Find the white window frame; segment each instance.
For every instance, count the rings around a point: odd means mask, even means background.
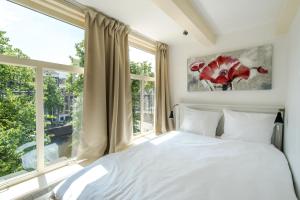
[[[84,10],[85,9],[82,5],[73,0],[7,0],[20,5],[49,16],[65,22],[79,27],[84,28],[85,17],[83,9]]]
[[[36,140],[37,162],[36,170],[13,177],[1,183],[0,184],[0,190],[4,189],[11,186],[41,175],[61,167],[80,162],[75,158],[70,158],[45,167],[44,160],[44,104],[43,100],[44,96],[43,85],[43,73],[45,70],[50,71],[60,71],[64,72],[82,74],[84,73],[84,69],[80,67],[76,67],[71,65],[67,65],[48,62],[31,59],[24,59],[11,56],[0,55],[0,64],[14,65],[20,67],[27,67],[36,69],[35,78],[35,91],[36,89],[35,97],[36,119]],[[73,25],[84,29],[84,14],[82,6],[73,2],[71,3],[67,1],[53,0],[36,1],[22,0],[8,0],[19,5],[33,10]]]
[[[156,111],[154,108],[154,114],[153,112],[154,118],[153,131],[147,132],[143,132],[143,123],[142,123],[144,119],[144,98],[143,98],[145,82],[150,81],[154,82],[154,89],[156,89],[155,77],[155,73],[153,78],[152,77],[145,75],[130,74],[131,81],[132,80],[137,80],[141,82],[140,102],[141,108],[140,119],[141,123],[140,124],[140,128],[141,132],[137,133],[136,137],[132,132],[133,140],[134,140],[147,135],[151,134],[155,132],[155,119]],[[134,36],[132,34],[130,38],[129,36],[129,46],[154,55],[155,56],[156,49],[153,43],[147,42],[147,40],[137,38]],[[156,95],[155,93],[154,102],[154,107],[156,107]]]
[[[73,0],[64,1],[58,0],[45,0],[41,1],[33,0],[8,0],[25,7],[57,19],[64,22],[69,23],[80,28],[85,29],[85,19],[84,10],[87,8]],[[36,108],[40,110],[43,105],[43,88],[41,87],[43,84],[43,70],[50,70],[68,72],[81,74],[85,73],[83,68],[60,64],[30,59],[24,59],[8,56],[0,55],[0,63],[3,64],[15,65],[21,67],[30,67],[36,69]],[[80,162],[75,158],[59,162],[45,167],[43,160],[44,158],[44,149],[43,140],[44,138],[40,135],[38,137],[38,131],[41,135],[44,132],[43,121],[44,120],[43,111],[36,110],[37,119],[36,121],[39,125],[36,126],[37,131],[37,157],[37,169],[33,171],[14,177],[0,184],[0,190],[4,189],[11,186],[41,175],[64,166]],[[149,53],[156,54],[156,45],[154,41],[136,32],[132,31],[129,35],[128,39],[129,41],[129,45]],[[133,139],[146,135],[144,134],[140,134]],[[152,77],[151,81],[155,82],[155,78]],[[154,118],[154,128],[156,122]],[[37,95],[38,92],[41,95]],[[154,101],[154,107],[155,105],[155,99]],[[39,162],[38,159],[42,159]]]
[[[30,59],[17,58],[12,56],[0,55],[0,64],[6,64],[21,67],[25,67],[32,68],[36,70],[35,77],[35,98],[36,120],[36,141],[37,163],[36,170],[19,175],[11,178],[7,180],[0,183],[0,190],[6,188],[34,177],[39,176],[45,173],[58,168],[71,164],[78,162],[76,158],[71,158],[46,166],[44,159],[44,97],[44,93],[43,88],[44,82],[43,71],[58,71],[72,73],[80,74],[84,74],[84,68],[74,66],[70,65],[66,65],[48,62]]]
[[[150,134],[154,132],[154,130],[149,132],[143,132],[144,128],[143,130],[144,112],[144,98],[143,98],[145,82],[148,81],[154,82],[154,90],[156,85],[155,82],[155,77],[151,77],[142,75],[139,75],[131,74],[131,80],[137,80],[141,81],[140,102],[141,105],[140,112],[141,110],[140,115],[141,115],[140,118],[141,123],[140,124],[140,128],[141,132],[137,132],[137,134],[135,137],[133,134],[133,137],[134,139],[145,136],[146,135]],[[155,128],[155,118],[154,121],[153,128]],[[154,108],[156,102],[154,97],[154,99]],[[155,108],[153,114],[155,117]]]

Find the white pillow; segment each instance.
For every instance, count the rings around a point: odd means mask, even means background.
[[[224,114],[224,133],[220,138],[227,139],[233,139],[260,143],[271,144],[271,138],[273,133],[274,123],[276,116],[275,114],[254,113],[240,112],[233,111],[224,109],[226,110],[223,110]]]
[[[222,114],[221,112],[216,112],[199,110],[190,108],[184,107],[181,117],[181,121],[180,128],[181,130],[195,133],[207,136],[214,137],[215,137],[216,133],[216,129],[218,125],[218,123]]]

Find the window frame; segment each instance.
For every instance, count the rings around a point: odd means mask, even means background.
[[[21,6],[27,8],[69,24],[85,29],[85,19],[84,10],[87,8],[81,4],[71,1],[49,0],[41,1],[13,0],[7,0]],[[81,74],[84,74],[84,68],[67,65],[48,62],[31,59],[23,59],[10,56],[0,55],[0,63],[2,64],[15,65],[19,67],[29,67],[37,69],[35,82],[36,92],[37,94],[37,86],[43,94],[43,74],[44,70],[60,71]],[[0,183],[0,191],[4,189],[17,184],[59,168],[77,163],[83,162],[86,160],[78,160],[75,158],[70,158],[66,160],[46,166],[44,162],[39,161],[37,156],[37,169],[11,178]],[[134,31],[131,31],[128,36],[128,45],[146,52],[156,55],[156,42]],[[44,159],[44,139],[40,135],[36,142],[37,147],[37,154],[42,155],[41,159]],[[39,122],[39,129],[41,129],[41,124],[44,120],[42,111],[39,115],[41,120]],[[37,103],[37,98],[35,106],[43,107],[42,102]],[[143,133],[134,137],[133,140],[143,136]],[[40,102],[43,95],[37,95],[36,96]],[[155,77],[152,79],[155,84]],[[155,105],[156,98],[154,99],[154,107]],[[42,84],[37,85],[37,81]],[[155,126],[155,116],[154,118],[154,128]],[[44,125],[42,131],[44,132]],[[39,75],[39,81],[37,78]],[[156,111],[154,110],[154,116]],[[36,118],[38,114],[36,113]],[[39,151],[38,149],[39,144]]]
[[[44,160],[45,145],[44,144],[44,75],[43,71],[58,71],[72,73],[80,74],[84,74],[84,68],[68,65],[54,63],[43,61],[36,60],[32,59],[27,59],[4,55],[0,55],[0,64],[4,64],[11,65],[19,67],[26,67],[31,68],[36,70],[35,77],[35,99],[36,121],[36,155],[37,165],[35,170],[10,178],[0,183],[0,190],[6,188],[24,181],[34,177],[39,176],[45,173],[70,164],[81,162],[76,159],[78,158],[70,158],[47,166]]]
[[[85,24],[85,20],[84,9],[85,9],[81,4],[74,2],[76,1],[68,2],[70,1],[52,0],[35,1],[31,0],[32,1],[26,0],[7,0],[9,1],[29,9],[31,9],[35,11],[48,16],[59,20],[73,25],[82,28],[84,28]]]
[[[156,122],[155,120],[156,110],[155,108],[153,114],[154,116],[153,127],[153,131],[145,132],[141,131],[143,130],[143,122],[142,124],[144,117],[144,98],[143,98],[145,82],[148,81],[154,82],[154,88],[156,92],[156,74],[154,74],[154,77],[152,77],[145,75],[130,74],[130,79],[133,80],[137,80],[141,82],[140,102],[141,108],[140,119],[141,123],[140,132],[137,132],[137,136],[132,132],[133,141],[141,137],[151,134],[155,132],[155,127]],[[134,36],[132,36],[132,40],[129,41],[129,46],[154,55],[156,58],[156,51],[155,47],[153,43],[145,43],[147,42],[146,40],[138,39],[134,39],[133,40]],[[156,106],[156,94],[155,92],[154,101],[154,109]]]

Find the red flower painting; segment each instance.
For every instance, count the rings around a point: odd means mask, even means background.
[[[258,73],[263,74],[268,74],[268,69],[262,66],[254,67],[249,67],[243,64],[242,64],[240,60],[231,56],[221,55],[207,64],[203,62],[198,62],[194,63],[190,66],[190,70],[195,73],[199,73],[199,81],[208,81],[215,87],[222,87],[222,90],[232,90],[232,82],[235,80],[239,81],[244,80],[248,80],[252,71],[254,70]]]

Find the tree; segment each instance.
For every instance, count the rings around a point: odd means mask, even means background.
[[[18,152],[17,148],[23,144],[35,140],[35,118],[34,95],[34,78],[35,74],[34,70],[30,68],[7,65],[0,64],[0,158],[0,176],[2,176],[21,170],[22,167],[20,158],[23,152]],[[20,57],[21,58],[29,58],[20,49],[14,48],[9,43],[9,38],[5,37],[5,32],[0,31],[0,54]]]
[[[22,145],[27,144],[36,140],[35,99],[35,70],[32,68],[0,64],[0,159],[0,177],[22,170],[23,170],[21,156],[27,152],[34,149],[35,146],[21,150]],[[82,76],[75,75],[67,78],[66,88],[60,88],[59,85],[62,79],[54,72],[46,72],[44,75],[44,94],[45,118],[51,121],[45,124],[45,129],[56,126],[54,119],[57,118],[64,105],[64,95],[67,93],[71,93],[78,97],[82,90],[83,80]],[[5,55],[13,56],[21,58],[30,58],[19,49],[12,46],[9,42],[9,38],[5,36],[5,32],[0,31],[0,54]],[[72,62],[75,63],[83,64],[83,54],[84,56],[83,41],[75,46],[77,53],[80,57],[76,60],[76,58],[71,58]],[[46,143],[50,141],[49,135],[45,135]],[[78,127],[78,123],[74,122]],[[80,117],[76,115],[77,119]]]
[[[66,88],[67,92],[72,93],[76,97],[81,95],[83,90],[83,75],[71,74],[69,74],[66,81]],[[73,66],[80,67],[84,67],[84,51],[85,53],[84,46],[84,41],[82,41],[80,42],[75,44],[76,56],[76,58],[70,56],[71,61]]]
[[[57,117],[59,113],[62,109],[64,105],[64,99],[61,93],[61,91],[57,82],[59,81],[59,80],[55,78],[51,72],[46,72],[44,75],[44,103],[45,113],[47,114],[46,117],[48,119],[51,121],[51,124],[46,124],[49,126],[53,125],[53,120]]]
[[[144,94],[141,95],[141,81],[139,80],[132,80],[131,84],[132,100],[133,123],[133,134],[137,134],[143,130],[140,130],[141,117],[141,97],[143,98],[145,94],[146,95],[151,93],[151,90],[153,93],[154,87],[154,82],[150,81],[145,82],[144,85]],[[151,63],[145,62],[147,61],[141,62],[136,62],[130,61],[130,70],[131,74],[144,75],[152,77],[154,77],[154,73],[152,72],[152,68]]]
[[[71,56],[70,57],[71,61],[74,66],[83,67],[84,67],[84,59],[85,53],[84,44],[84,40],[80,42],[75,44],[76,56],[78,58],[75,58]]]
[[[25,153],[35,148],[35,146],[20,151],[20,146],[31,142],[35,142],[36,138],[35,101],[35,70],[32,68],[0,64],[0,159],[0,177],[22,170],[23,170],[21,156]],[[73,98],[71,113],[72,120],[69,124],[73,126],[72,142],[72,150],[75,154],[79,136],[82,129],[82,109],[83,75],[73,74],[68,74],[65,80],[65,87],[60,87],[62,83],[60,83],[63,79],[53,72],[46,72],[44,75],[44,92],[45,118],[51,120],[45,124],[46,129],[57,125],[53,119],[57,118],[64,105],[64,97],[68,96]],[[141,86],[140,81],[132,80],[133,119],[135,132],[139,132],[140,114],[140,98]],[[9,38],[5,36],[5,32],[0,31],[0,54],[5,55],[13,56],[21,58],[30,58],[19,49],[12,46],[9,42]],[[146,62],[138,63],[130,62],[130,69],[132,74],[141,74],[154,77],[154,73],[151,70],[151,64]],[[84,41],[75,44],[76,54],[75,58],[70,56],[73,66],[84,67]],[[154,82],[145,82],[144,87],[145,94],[153,92],[154,86]],[[44,137],[50,142],[49,135]]]
[[[147,62],[148,61],[140,62],[136,62],[130,61],[130,73],[133,74],[142,75],[152,77],[154,77],[154,72],[152,72],[152,68],[151,63]]]
[[[72,113],[71,111],[71,114],[72,120],[71,124],[73,129],[72,138],[72,144],[71,142],[70,147],[72,150],[72,156],[75,156],[77,153],[77,148],[79,144],[79,137],[82,130],[82,124],[83,118],[82,120],[83,110],[83,90],[84,78],[82,74],[78,75],[79,74],[70,74],[67,76],[66,83],[66,91],[69,93],[67,94],[73,97]],[[75,44],[76,56],[76,58],[70,56],[71,61],[73,66],[82,67],[84,67],[84,58],[85,52],[84,45],[84,41]]]

